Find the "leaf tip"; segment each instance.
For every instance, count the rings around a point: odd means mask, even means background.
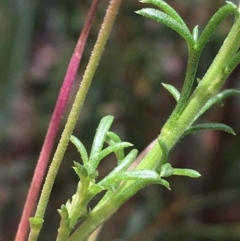
[[[229,1],[224,1],[227,3],[225,4],[230,4],[236,7],[236,6],[233,2]]]
[[[142,15],[142,9],[139,10],[133,12],[137,13],[136,14]]]

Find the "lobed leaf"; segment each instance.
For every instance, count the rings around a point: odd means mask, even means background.
[[[162,83],[163,87],[167,90],[168,90],[169,93],[173,96],[176,101],[177,103],[180,97],[180,93],[179,92],[173,85]]]

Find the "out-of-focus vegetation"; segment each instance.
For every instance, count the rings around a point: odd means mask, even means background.
[[[90,5],[90,1],[70,0],[26,1],[10,0],[1,0],[0,5],[0,241],[13,240],[32,175],[61,83],[75,44]],[[230,98],[225,101],[223,107],[217,106],[204,115],[204,121],[225,123],[233,127],[238,136],[232,136],[222,132],[203,132],[192,135],[181,141],[170,156],[172,165],[176,167],[187,167],[199,170],[203,177],[196,180],[178,177],[170,178],[172,191],[165,190],[162,186],[151,186],[143,190],[124,205],[121,209],[103,228],[98,240],[134,240],[138,241],[153,240],[185,240],[240,240],[240,153],[239,149],[240,137],[240,99]],[[132,142],[140,152],[156,137],[174,106],[174,100],[161,85],[162,82],[172,84],[181,89],[186,63],[186,46],[182,38],[171,30],[153,21],[144,19],[133,12],[144,6],[133,0],[123,1],[121,10],[95,77],[75,133],[86,146],[90,145],[97,124],[102,116],[109,114],[115,115],[114,129],[124,140]],[[73,160],[81,159],[74,148],[70,146],[55,184],[40,240],[53,240],[56,234],[60,218],[56,210],[75,192],[77,178],[71,168]],[[224,1],[186,0],[170,0],[169,2],[179,13],[191,28],[198,24],[200,31],[215,11],[224,4]],[[233,17],[229,17],[220,26],[204,50],[197,77],[201,78],[214,57],[233,21]],[[87,46],[73,93],[76,91],[98,32],[108,1],[102,1]],[[240,69],[238,68],[227,82],[226,87],[240,88]],[[100,174],[105,175],[114,164],[114,159],[109,157],[101,166]]]

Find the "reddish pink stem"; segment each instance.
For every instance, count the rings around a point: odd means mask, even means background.
[[[100,0],[93,0],[93,2],[90,9],[85,23],[77,44],[67,70],[57,101],[50,123],[48,129],[36,167],[34,173],[27,197],[18,229],[15,239],[15,241],[23,241],[26,239],[29,229],[29,219],[32,215],[36,205],[37,200],[49,161],[49,160],[60,124],[73,84],[77,74],[77,72],[89,32]]]

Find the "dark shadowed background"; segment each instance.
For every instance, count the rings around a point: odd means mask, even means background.
[[[0,0],[0,241],[13,240],[34,169],[61,84],[70,58],[90,6],[90,0]],[[240,240],[240,97],[233,97],[224,101],[224,106],[216,106],[206,113],[200,122],[222,122],[233,127],[238,136],[233,136],[220,132],[206,131],[191,135],[182,140],[171,153],[170,161],[174,167],[194,168],[202,174],[202,178],[194,179],[179,177],[169,178],[172,190],[168,191],[162,186],[149,186],[129,200],[104,226],[98,241],[169,241]],[[121,9],[89,93],[82,113],[74,133],[89,149],[99,120],[105,115],[111,114],[115,116],[113,128],[123,139],[132,143],[140,152],[155,138],[174,107],[175,103],[173,99],[162,86],[162,82],[172,84],[180,89],[182,85],[187,58],[187,49],[183,39],[170,29],[151,20],[139,16],[133,12],[145,6],[134,0],[124,0]],[[77,177],[71,168],[73,160],[80,161],[80,157],[74,147],[70,146],[66,154],[54,187],[45,219],[44,226],[39,240],[49,241],[55,239],[60,218],[57,209],[76,191]],[[168,2],[179,12],[191,30],[198,24],[201,31],[213,13],[224,4],[224,1],[188,0],[172,0]],[[216,54],[233,22],[233,15],[220,25],[203,52],[197,76],[201,78]],[[108,1],[103,0],[100,6],[89,39],[70,102],[62,122],[61,133],[75,93],[82,76],[97,35]],[[240,88],[240,67],[227,80],[225,88]],[[100,174],[105,175],[116,162],[111,155],[100,167]]]

